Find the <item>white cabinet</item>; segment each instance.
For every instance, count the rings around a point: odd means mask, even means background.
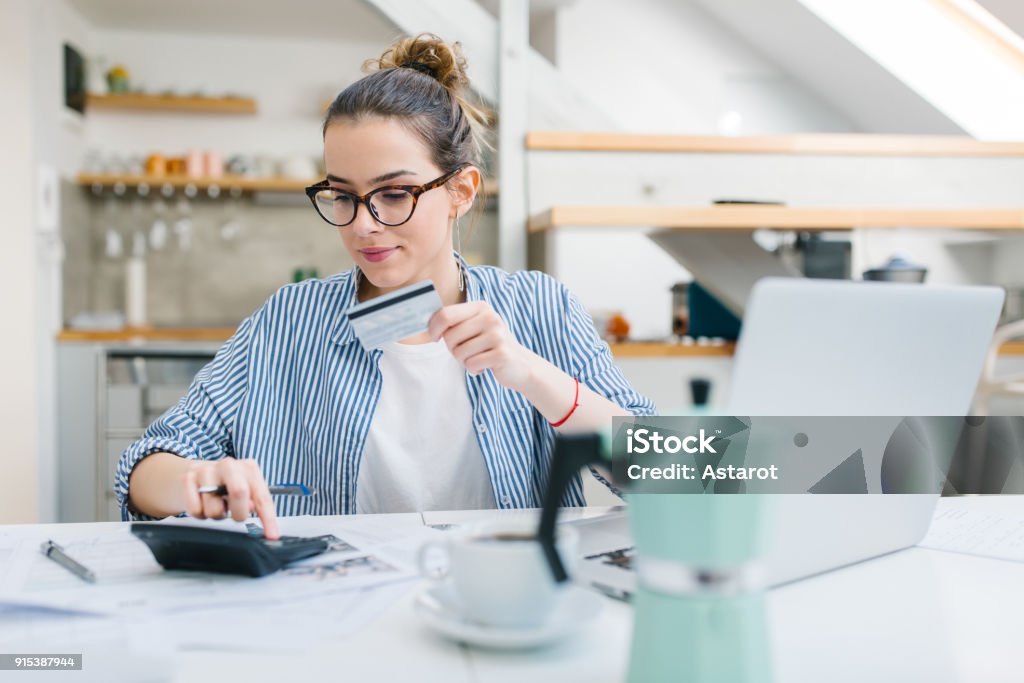
[[[59,486],[59,520],[63,522],[115,521],[121,518],[113,486],[118,460],[125,449],[140,436],[148,425],[172,406],[184,395],[196,373],[212,358],[218,346],[203,344],[149,345],[132,346],[91,343],[61,343],[58,352],[59,415],[58,454]]]

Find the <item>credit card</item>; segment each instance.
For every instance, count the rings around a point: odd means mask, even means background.
[[[385,344],[409,337],[427,330],[430,317],[443,306],[432,282],[428,280],[414,284],[352,307],[346,313],[356,335],[365,349],[372,350]]]

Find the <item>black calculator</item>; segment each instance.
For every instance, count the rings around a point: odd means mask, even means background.
[[[148,545],[158,563],[166,569],[192,570],[236,574],[258,577],[272,573],[292,562],[318,555],[331,549],[337,539],[332,536],[305,537],[283,536],[276,540],[263,538],[261,530],[252,529],[247,533],[201,527],[156,523],[136,522],[131,524],[131,533]]]

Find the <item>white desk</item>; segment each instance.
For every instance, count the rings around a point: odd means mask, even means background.
[[[772,590],[767,599],[772,661],[770,681],[1024,681],[1024,646],[1024,564],[914,548]],[[623,681],[630,647],[632,607],[609,598],[601,615],[576,637],[546,649],[521,653],[481,651],[447,641],[423,628],[413,612],[414,587],[408,593],[358,634],[340,641],[317,645],[301,656],[188,650],[175,656],[176,670],[167,674],[172,681],[261,680],[458,681]],[[944,499],[940,504],[1024,510],[1024,497]],[[428,513],[422,520],[429,524],[463,521],[481,513]],[[416,524],[418,515],[381,516],[398,524]],[[65,535],[71,526],[94,532],[100,525],[60,525]],[[39,537],[44,537],[56,525],[38,525]],[[246,628],[242,625],[217,623],[206,628]],[[595,514],[599,510],[590,509],[566,514]],[[47,652],[43,642],[37,652]]]

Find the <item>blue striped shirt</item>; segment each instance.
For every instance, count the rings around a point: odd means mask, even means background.
[[[128,476],[139,460],[155,452],[171,452],[190,459],[246,458],[255,460],[268,483],[303,483],[318,491],[311,497],[283,497],[274,501],[279,515],[355,513],[358,468],[381,388],[380,349],[366,352],[355,336],[344,311],[356,303],[356,268],[322,280],[309,280],[281,288],[241,324],[208,365],[198,373],[185,396],[146,430],[120,457],[114,481],[123,520],[150,519],[127,508]],[[563,284],[540,271],[507,272],[491,266],[467,267],[467,301],[485,300],[503,319],[518,342],[634,415],[654,414],[655,404],[634,390],[614,364],[607,344],[599,338],[589,315]],[[547,481],[556,430],[520,393],[501,386],[489,371],[473,376],[466,372],[466,383],[479,443],[499,508],[539,507]],[[567,506],[583,505],[582,479],[577,475],[561,503]]]

